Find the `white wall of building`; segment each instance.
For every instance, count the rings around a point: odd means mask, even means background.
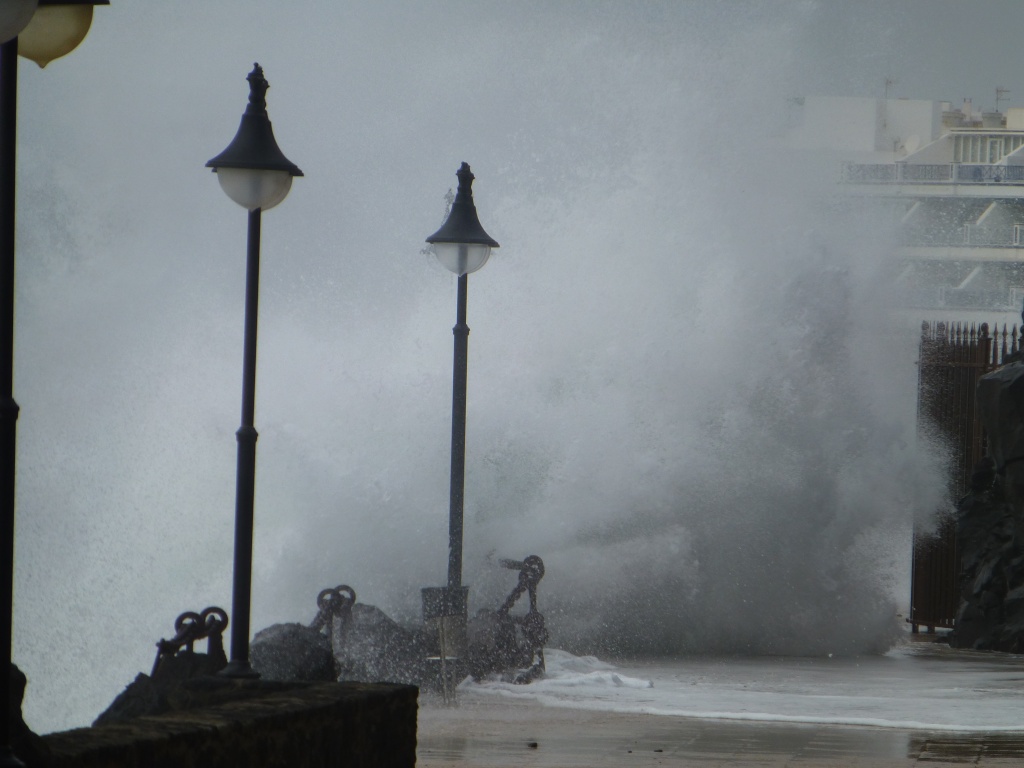
[[[879,130],[878,135],[879,149],[883,149],[895,147],[905,155],[913,153],[938,138],[942,132],[942,119],[941,102],[921,100],[897,99],[899,100],[880,100]]]
[[[952,136],[948,134],[940,139],[931,143],[905,158],[907,163],[920,164],[935,164],[948,163],[952,162],[954,149]]]
[[[913,152],[939,137],[941,133],[941,102],[918,100],[841,97],[809,97],[804,100],[801,120],[793,135],[795,145],[808,150],[828,150],[845,154],[859,154],[873,156],[862,158],[864,162],[890,162]]]
[[[1006,110],[1006,128],[1009,130],[1024,130],[1024,108],[1018,108],[1010,108]]]

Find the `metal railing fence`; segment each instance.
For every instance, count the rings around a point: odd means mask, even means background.
[[[919,351],[918,426],[923,435],[940,442],[949,455],[949,498],[956,501],[966,494],[973,466],[984,456],[985,444],[983,431],[976,412],[976,389],[978,378],[1001,365],[1008,355],[1020,351],[1022,335],[1016,326],[990,332],[988,324],[944,323],[924,323],[922,329]],[[923,625],[932,633],[936,627],[953,628],[958,607],[960,590],[960,569],[955,520],[951,514],[944,514],[934,532],[915,532],[912,571],[910,621],[915,632]]]
[[[1024,166],[999,164],[977,164],[955,163],[921,164],[902,162],[879,164],[846,163],[843,167],[842,179],[849,183],[929,183],[982,184],[1024,184]]]

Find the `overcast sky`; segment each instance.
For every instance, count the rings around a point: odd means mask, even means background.
[[[984,110],[995,107],[996,87],[1009,89],[1009,102],[999,106],[1024,106],[1024,52],[1019,42],[1019,29],[1024,20],[1024,6],[1012,0],[979,0],[973,3],[956,0],[859,0],[855,2],[815,2],[803,4],[810,22],[800,44],[800,54],[807,59],[805,87],[819,95],[882,97],[886,77],[897,81],[890,91],[891,96],[959,102],[968,97]],[[768,2],[757,4],[763,8],[796,7],[800,4]]]

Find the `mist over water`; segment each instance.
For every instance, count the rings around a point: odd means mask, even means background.
[[[743,4],[596,4],[572,13],[537,6],[529,13],[456,2],[440,14],[397,6],[320,8],[317,26],[298,29],[275,4],[260,3],[261,28],[227,40],[184,24],[167,9],[121,8],[102,14],[71,68],[52,78],[22,64],[16,393],[20,405],[15,659],[30,677],[25,717],[41,732],[88,722],[141,670],[180,612],[230,603],[236,429],[239,423],[245,219],[202,166],[232,138],[247,95],[244,76],[258,59],[272,84],[267,103],[281,149],[306,172],[284,204],[263,216],[257,407],[258,451],[252,628],[313,618],[317,591],[343,582],[398,619],[417,620],[420,587],[444,583],[446,570],[454,278],[420,250],[437,227],[460,161],[472,164],[481,222],[503,246],[469,282],[470,347],[464,583],[471,585],[471,609],[497,605],[514,584],[497,559],[539,553],[548,567],[539,595],[557,647],[603,654],[851,654],[887,648],[906,602],[910,519],[936,506],[934,461],[914,442],[914,333],[888,313],[885,228],[851,203],[834,203],[834,166],[784,149],[798,62],[792,51],[815,7],[796,3],[772,15]],[[227,10],[209,10],[209,28],[240,23]],[[88,81],[100,70],[111,80],[93,94]]]

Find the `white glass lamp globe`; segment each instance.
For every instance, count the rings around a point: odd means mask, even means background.
[[[73,5],[51,5],[39,7],[29,23],[19,35],[19,54],[37,63],[40,67],[44,67],[51,61],[69,53],[80,44],[88,32],[92,23],[94,6],[90,4],[77,4]]]
[[[28,25],[37,9],[38,0],[0,0],[0,43],[7,42],[20,34],[24,28]]]
[[[290,190],[293,176],[289,171],[219,167],[215,169],[221,188],[234,201],[251,212],[257,209],[268,210],[283,201]]]
[[[488,260],[492,246],[485,244],[453,243],[435,243],[431,246],[435,256],[442,265],[450,271],[460,276],[474,272],[483,267]]]

